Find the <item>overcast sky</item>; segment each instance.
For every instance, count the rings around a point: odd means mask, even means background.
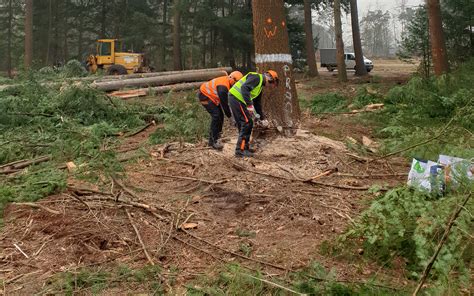
[[[366,11],[370,9],[373,10],[379,7],[383,11],[387,10],[391,10],[397,8],[402,2],[406,2],[406,6],[416,6],[422,3],[424,1],[422,0],[359,0],[357,1],[358,5],[359,14],[363,16],[366,12]]]

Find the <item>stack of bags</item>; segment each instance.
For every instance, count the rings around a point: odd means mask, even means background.
[[[474,181],[474,165],[473,160],[469,160],[440,154],[437,162],[413,159],[410,171],[408,177],[408,185],[428,192],[433,192],[441,194],[447,190],[445,189],[455,189],[462,180]]]

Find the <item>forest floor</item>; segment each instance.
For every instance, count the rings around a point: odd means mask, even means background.
[[[409,166],[407,159],[395,157],[377,160],[376,155],[361,155],[347,146],[347,136],[361,142],[363,135],[373,139],[371,127],[365,125],[353,115],[315,117],[304,110],[301,127],[294,138],[278,137],[268,131],[256,132],[254,142],[258,149],[253,159],[237,159],[233,157],[236,131],[226,124],[224,135],[225,149],[221,152],[210,150],[202,143],[195,144],[175,142],[158,145],[148,144],[148,136],[158,127],[152,126],[133,137],[126,138],[117,150],[125,159],[139,148],[149,156],[126,165],[126,179],[109,181],[110,188],[99,188],[84,181],[71,178],[66,192],[43,199],[31,205],[10,205],[4,210],[4,226],[1,230],[0,267],[5,286],[0,288],[0,293],[12,295],[80,293],[89,295],[99,291],[105,294],[152,293],[162,289],[171,294],[185,294],[191,288],[197,292],[206,285],[204,279],[218,275],[226,264],[237,263],[245,269],[259,271],[267,279],[274,277],[283,278],[291,272],[300,270],[316,262],[328,270],[334,270],[337,281],[360,282],[374,278],[390,286],[402,287],[408,284],[403,267],[386,270],[372,262],[365,261],[357,251],[352,256],[334,257],[324,251],[326,244],[335,241],[379,192],[405,182]],[[388,61],[383,62],[374,61],[376,66],[369,79],[356,78],[349,72],[350,82],[340,85],[333,74],[322,70],[319,78],[302,80],[297,84],[302,101],[316,94],[335,91],[354,95],[359,84],[377,84],[377,91],[384,92],[395,85],[405,83],[413,68]]]

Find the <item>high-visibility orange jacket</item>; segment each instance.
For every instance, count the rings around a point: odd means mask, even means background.
[[[228,105],[228,93],[230,88],[230,84],[228,76],[223,76],[216,78],[204,83],[200,86],[200,90],[201,94],[210,99],[217,106],[221,105],[223,109],[225,114],[229,117],[231,113]]]

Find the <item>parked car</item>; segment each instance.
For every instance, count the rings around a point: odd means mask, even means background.
[[[336,53],[336,49],[320,49],[320,57],[321,67],[326,67],[330,71],[334,71],[334,69],[337,69]],[[355,69],[356,64],[355,59],[355,53],[346,53],[344,54],[346,69]],[[373,69],[374,65],[372,61],[364,57],[364,63],[368,73]]]

